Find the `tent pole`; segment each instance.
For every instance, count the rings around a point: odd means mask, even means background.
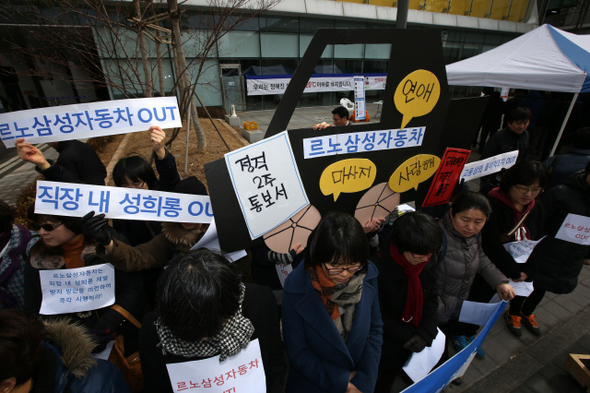
[[[549,156],[553,156],[555,153],[563,133],[570,116],[574,106],[580,92],[576,92],[573,97],[569,108],[567,112],[561,127],[553,147],[549,155]]]

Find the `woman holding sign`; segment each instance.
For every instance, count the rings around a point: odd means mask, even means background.
[[[535,275],[535,258],[528,258],[525,263],[517,263],[512,254],[506,250],[505,245],[507,243],[529,240],[538,240],[541,236],[544,215],[542,207],[535,199],[547,184],[547,176],[545,167],[539,162],[522,162],[514,165],[503,174],[500,182],[500,186],[490,191],[488,197],[493,210],[488,222],[482,231],[484,252],[502,273],[515,282],[532,281]],[[540,330],[532,312],[544,295],[535,290],[529,297],[517,296],[510,302],[510,308],[506,313],[506,318],[509,330],[518,337],[522,334],[522,322],[534,335],[540,335]],[[476,301],[488,302],[495,292],[481,281],[474,287],[470,298]]]
[[[84,270],[84,275],[78,270],[73,273],[67,270],[96,266],[96,271],[107,262],[97,252],[98,244],[83,234],[79,218],[71,217],[36,214],[32,205],[29,211],[29,219],[33,221],[32,227],[39,232],[41,238],[33,248],[28,262],[25,267],[25,311],[31,314],[40,314],[44,299],[46,304],[57,297],[57,304],[53,303],[52,307],[41,311],[45,319],[53,319],[66,317],[92,330],[98,340],[105,342],[111,340],[114,333],[120,331],[128,337],[137,336],[137,329],[129,324],[124,324],[126,318],[115,309],[119,306],[140,320],[145,309],[142,276],[137,273],[126,273],[115,269],[112,277],[105,272],[98,277],[94,276],[91,269]],[[108,296],[109,290],[114,284],[114,306],[95,309],[90,307],[90,297],[95,298],[99,296],[103,299]],[[41,272],[52,271],[55,278],[42,285]],[[133,345],[126,346],[126,350],[134,352]],[[79,312],[71,311],[75,306]],[[135,340],[126,340],[127,344]]]
[[[283,334],[290,367],[287,383],[287,392],[332,392],[337,393],[374,392],[382,343],[382,324],[377,289],[377,269],[369,260],[369,243],[361,225],[353,216],[341,213],[330,213],[321,220],[308,239],[306,259],[286,279],[282,304]]]
[[[480,275],[491,287],[495,288],[501,299],[510,301],[514,296],[514,290],[508,283],[508,279],[500,272],[484,253],[481,244],[481,238],[479,234],[491,213],[491,208],[489,203],[483,195],[475,192],[465,192],[456,197],[449,212],[440,220],[440,224],[446,244],[442,249],[437,267],[437,287],[440,293],[438,317],[441,330],[450,337],[457,351],[466,347],[474,338],[477,328],[458,321],[463,302],[467,299],[476,275]],[[477,355],[481,358],[486,356],[481,348]]]
[[[284,392],[285,362],[284,351],[280,336],[278,309],[275,297],[269,288],[241,282],[232,265],[222,256],[205,249],[201,249],[174,260],[164,271],[158,284],[157,311],[146,315],[140,334],[140,355],[145,383],[145,392],[163,393],[191,389],[203,389],[222,386],[224,391],[261,393],[265,391],[275,393]]]
[[[431,256],[440,251],[442,244],[441,229],[429,215],[419,212],[409,212],[394,220],[388,241],[381,246],[380,257],[373,260],[379,271],[379,292],[380,304],[383,317],[383,350],[379,367],[379,376],[375,392],[389,393],[397,376],[412,353],[421,352],[426,346],[430,347],[437,334],[438,293],[435,287],[436,281],[436,259]]]
[[[537,270],[534,279],[534,292],[527,299],[523,307],[523,315],[525,315],[525,307],[529,307],[531,313],[540,302],[546,291],[558,294],[570,293],[576,288],[579,275],[584,265],[590,265],[590,215],[590,161],[583,170],[568,177],[563,184],[552,188],[541,198],[546,214],[546,219],[543,231],[547,236],[535,249],[531,257],[537,264]],[[528,305],[534,294],[536,302],[532,305]],[[528,327],[527,323],[523,317],[524,324]]]

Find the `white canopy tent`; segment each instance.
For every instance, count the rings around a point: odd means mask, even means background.
[[[549,25],[543,25],[498,47],[478,55],[446,66],[447,76],[449,85],[472,86],[486,86],[505,87],[575,93],[563,124],[551,153],[554,154],[579,92],[590,92],[590,35],[577,35],[560,30]]]

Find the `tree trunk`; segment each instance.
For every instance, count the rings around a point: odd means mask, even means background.
[[[138,22],[138,41],[140,49],[142,59],[142,63],[144,72],[144,80],[142,85],[144,97],[152,97],[151,76],[150,68],[149,63],[147,51],[145,43],[144,28],[143,24],[141,23],[142,17],[140,5],[138,0],[133,0],[135,8],[136,17],[141,22]]]
[[[157,61],[159,80],[160,90],[160,94],[163,98],[166,94],[165,93],[165,85],[163,69],[162,61],[161,44],[159,40],[160,36],[160,31],[156,29],[156,36],[158,40],[156,43],[157,55]]]
[[[174,55],[177,67],[178,83],[180,88],[181,94],[186,94],[191,92],[190,87],[190,79],[186,63],[185,55],[182,42],[180,26],[180,13],[177,6],[177,0],[168,0],[168,8],[172,32]],[[201,153],[205,151],[206,147],[206,141],[205,136],[200,124],[194,99],[191,95],[190,100],[191,120],[197,136],[197,153]]]

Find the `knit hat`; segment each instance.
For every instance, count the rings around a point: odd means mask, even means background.
[[[207,190],[205,186],[196,176],[191,176],[183,180],[182,180],[174,187],[173,192],[177,193],[197,195],[208,195]]]

